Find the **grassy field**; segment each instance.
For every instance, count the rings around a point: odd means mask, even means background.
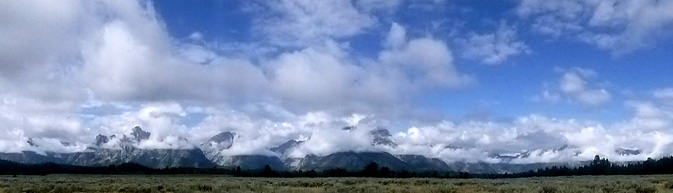
[[[644,193],[663,192],[673,192],[673,175],[631,176],[592,176],[570,177],[545,177],[514,179],[393,179],[358,178],[240,178],[224,176],[192,175],[164,176],[134,176],[124,175],[114,176],[92,175],[49,175],[47,176],[0,176],[0,192],[109,192],[222,192],[241,193],[246,192],[307,193],[366,193],[388,192],[397,193],[439,193],[482,192],[521,193],[527,192],[554,193],[577,192],[601,192],[605,193],[622,192]]]

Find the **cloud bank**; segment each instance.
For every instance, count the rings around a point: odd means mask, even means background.
[[[596,46],[602,49],[608,50],[617,56],[637,50],[650,47],[658,41],[667,37],[665,31],[670,30],[673,25],[673,15],[670,11],[673,7],[673,2],[652,0],[629,0],[625,1],[613,0],[592,1],[588,0],[566,0],[550,2],[542,0],[521,0],[516,11],[520,17],[532,20],[533,31],[558,37],[563,36],[569,36]]]

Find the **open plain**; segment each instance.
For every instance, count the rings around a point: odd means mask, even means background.
[[[243,178],[227,176],[205,175],[49,175],[45,176],[0,176],[0,192],[27,192],[44,193],[51,192],[56,193],[65,192],[211,192],[250,193],[256,192],[295,193],[305,192],[312,193],[437,193],[487,192],[518,193],[537,192],[544,193],[589,192],[616,193],[627,192],[640,193],[673,192],[673,175],[623,176],[586,176],[564,177],[543,177],[508,179],[431,179],[421,178],[399,179],[375,178]]]

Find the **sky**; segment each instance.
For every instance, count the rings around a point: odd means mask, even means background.
[[[448,161],[500,161],[490,155],[533,152],[533,156],[516,160],[521,163],[591,160],[597,154],[615,160],[626,161],[673,155],[673,11],[673,0],[472,0],[285,0],[263,1],[256,0],[152,1],[147,0],[91,1],[1,1],[0,5],[0,152],[17,152],[27,150],[65,152],[82,151],[99,134],[129,134],[134,126],[140,126],[153,134],[141,148],[190,148],[223,131],[235,131],[239,138],[229,154],[273,154],[267,149],[292,139],[309,140],[295,153],[299,157],[308,154],[323,155],[339,151],[385,151],[397,154],[415,153]],[[390,130],[398,147],[372,147],[367,132],[343,132],[343,126],[357,126],[364,131],[382,127]],[[617,149],[640,150],[640,155],[622,155]],[[41,147],[25,143],[30,138]],[[180,137],[188,139],[189,143],[180,142]],[[61,145],[64,140],[75,145]]]

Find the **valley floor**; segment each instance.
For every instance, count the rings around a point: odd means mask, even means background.
[[[229,192],[234,193],[267,192],[282,193],[296,192],[321,193],[325,192],[344,193],[375,193],[379,192],[406,193],[439,193],[488,192],[519,193],[528,192],[553,193],[576,192],[602,192],[606,193],[617,192],[651,193],[658,192],[673,192],[673,175],[625,176],[589,176],[567,177],[543,177],[512,179],[391,179],[365,178],[241,178],[225,176],[201,175],[150,176],[136,175],[50,175],[46,176],[0,176],[0,192],[109,192]]]

